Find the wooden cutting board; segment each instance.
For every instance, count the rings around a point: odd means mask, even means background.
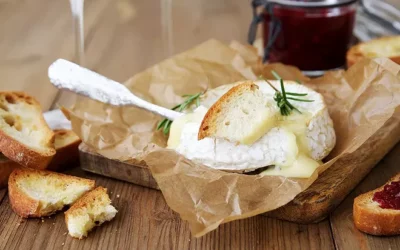
[[[356,151],[342,158],[321,174],[318,178],[308,189],[301,193],[292,201],[286,205],[276,210],[267,213],[264,215],[299,223],[313,223],[318,222],[326,218],[329,214],[391,149],[400,141],[400,121],[396,118],[391,118],[384,126]],[[157,183],[153,178],[149,169],[145,166],[139,166],[128,163],[108,159],[97,154],[92,151],[86,145],[80,144],[80,152],[81,168],[86,171],[113,178],[129,182],[149,188],[158,189]]]

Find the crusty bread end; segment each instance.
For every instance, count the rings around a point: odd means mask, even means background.
[[[353,215],[355,226],[361,231],[373,235],[395,235],[400,234],[400,210],[381,208],[378,203],[372,200],[375,193],[384,189],[384,185],[376,189],[361,195],[355,198],[353,206]],[[399,173],[388,181],[385,185],[390,183],[393,181],[400,181],[400,173]]]
[[[354,64],[358,61],[364,58],[386,57],[390,59],[400,65],[400,36],[388,36],[386,37],[382,37],[358,44],[351,47],[348,51],[346,57],[348,68]]]
[[[11,206],[15,213],[25,218],[30,217],[41,217],[50,215],[73,203],[89,190],[93,189],[95,185],[95,181],[78,177],[42,170],[29,169],[21,167],[14,170],[11,174],[8,181],[8,189]]]
[[[88,232],[96,226],[98,226],[107,221],[111,220],[116,216],[117,210],[111,205],[111,201],[107,193],[107,189],[100,186],[89,192],[81,198],[72,206],[65,213],[65,219],[68,230],[70,235],[75,238],[81,239],[87,236]]]
[[[8,158],[18,163],[23,166],[32,168],[43,169],[47,166],[56,152],[53,146],[54,138],[54,133],[48,126],[43,117],[40,105],[35,99],[21,92],[0,92],[0,151]]]
[[[63,171],[67,169],[72,166],[76,165],[79,159],[79,151],[78,147],[81,142],[81,140],[73,131],[69,130],[61,129],[63,130],[54,130],[55,136],[54,146],[56,150],[56,154],[53,158],[49,165],[48,164],[47,170],[59,172],[59,171]]]
[[[232,88],[226,93],[214,104],[210,108],[206,114],[201,124],[198,135],[198,140],[208,137],[223,138],[233,142],[238,142],[244,144],[252,144],[260,138],[269,130],[274,126],[276,119],[272,118],[275,114],[271,105],[268,100],[256,84],[250,81],[238,85]]]

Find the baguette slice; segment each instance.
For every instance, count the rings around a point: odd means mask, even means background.
[[[361,195],[355,198],[353,208],[353,213],[354,221],[355,225],[359,230],[372,235],[395,235],[400,234],[400,210],[381,208],[378,203],[372,200],[375,193],[384,189],[384,186],[381,187]],[[385,185],[390,183],[394,181],[400,181],[400,173],[399,173],[388,181]]]
[[[56,150],[56,154],[53,158],[50,164],[48,165],[47,170],[56,171],[63,171],[67,169],[71,166],[73,166],[78,162],[79,158],[79,152],[78,148],[81,140],[73,131],[69,130],[61,129],[63,130],[54,130],[55,136],[54,146]]]
[[[66,223],[69,233],[72,237],[81,239],[87,236],[88,232],[96,226],[98,226],[105,222],[113,219],[118,211],[111,205],[111,201],[107,193],[107,189],[101,186],[89,192],[81,198],[70,208],[65,213],[65,219]]]
[[[55,130],[55,139],[54,146],[56,150],[56,154],[53,158],[51,162],[47,167],[46,170],[60,172],[70,168],[71,167],[76,166],[76,164],[79,160],[79,150],[78,148],[81,141],[77,135],[73,131],[69,130]],[[0,188],[3,188],[7,186],[9,176],[13,170],[22,166],[17,163],[9,159],[0,153]]]
[[[95,185],[95,181],[91,180],[67,175],[48,171],[23,168],[16,168],[11,174],[8,181],[9,197],[12,208],[17,214],[24,218],[31,217],[41,217],[50,215],[66,206],[70,205],[80,198],[85,193],[93,189]]]
[[[244,144],[251,145],[269,131],[275,124],[275,111],[268,102],[268,98],[264,95],[257,85],[250,81],[235,86],[222,96],[215,104],[210,107],[201,124],[198,135],[198,140],[209,137],[223,138],[233,142],[238,142]]]
[[[350,48],[347,53],[347,66],[350,67],[358,61],[364,58],[368,58],[385,57],[390,59],[400,65],[400,36],[389,36],[387,37],[383,37],[371,40],[366,42],[360,43]]]
[[[54,138],[54,133],[48,126],[43,117],[40,105],[35,99],[21,92],[0,92],[0,151],[8,158],[18,163],[23,166],[40,169],[44,169],[48,164],[56,152],[53,146]]]

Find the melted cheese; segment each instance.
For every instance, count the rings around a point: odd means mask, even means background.
[[[307,178],[311,176],[318,167],[319,163],[306,155],[302,153],[299,153],[296,159],[293,164],[289,167],[275,166],[273,166],[262,172],[260,175],[265,176],[263,175],[276,176],[282,176],[296,178]]]
[[[180,142],[183,127],[187,124],[190,123],[200,123],[207,112],[207,108],[203,106],[199,106],[193,113],[189,113],[179,117],[175,120],[174,121],[171,126],[168,141],[168,148],[172,149],[176,149],[178,146]]]
[[[180,117],[172,123],[168,143],[168,148],[174,149],[183,154],[189,159],[195,160],[201,159],[201,163],[210,167],[223,170],[235,165],[239,168],[247,168],[247,172],[263,166],[259,164],[264,160],[265,154],[264,150],[272,151],[272,148],[280,152],[280,149],[270,145],[276,145],[277,139],[284,141],[284,145],[286,153],[282,156],[285,160],[276,160],[277,163],[261,173],[263,175],[278,175],[287,177],[302,178],[307,178],[311,176],[320,163],[310,157],[310,150],[307,145],[305,133],[312,115],[306,113],[298,114],[294,113],[288,117],[276,116],[281,118],[272,122],[278,124],[269,135],[263,137],[251,145],[235,144],[222,139],[206,138],[200,141],[197,140],[197,135],[200,124],[208,108],[201,106],[193,112]],[[267,152],[272,154],[274,152]]]

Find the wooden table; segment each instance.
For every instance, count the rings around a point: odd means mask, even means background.
[[[68,236],[62,212],[49,218],[22,220],[12,212],[5,190],[0,190],[0,249],[272,249],[400,249],[400,237],[378,237],[368,236],[355,229],[352,220],[352,204],[355,196],[381,185],[397,171],[400,158],[400,145],[398,145],[339,206],[327,220],[311,225],[300,225],[259,216],[226,224],[200,239],[192,238],[187,224],[168,208],[160,192],[123,182],[85,173],[78,168],[72,169],[69,173],[95,179],[97,184],[107,187],[114,204],[120,212],[114,220],[94,230],[87,239],[77,240]],[[234,1],[214,0],[193,1],[173,0],[148,1],[144,0],[85,0],[85,17],[87,66],[115,80],[122,81],[151,65],[171,55],[185,50],[211,37],[228,42],[233,39],[244,42],[251,16],[249,1],[238,0]],[[68,96],[57,97],[57,90],[50,85],[46,73],[48,65],[58,57],[73,60],[73,36],[68,1],[37,0],[33,1],[11,0],[0,0],[0,29],[2,36],[0,43],[0,90],[23,90],[36,97],[42,104],[44,110],[52,109],[60,102],[64,104],[69,101]],[[172,19],[165,11],[172,2]],[[165,27],[165,23],[172,23],[169,29]]]

